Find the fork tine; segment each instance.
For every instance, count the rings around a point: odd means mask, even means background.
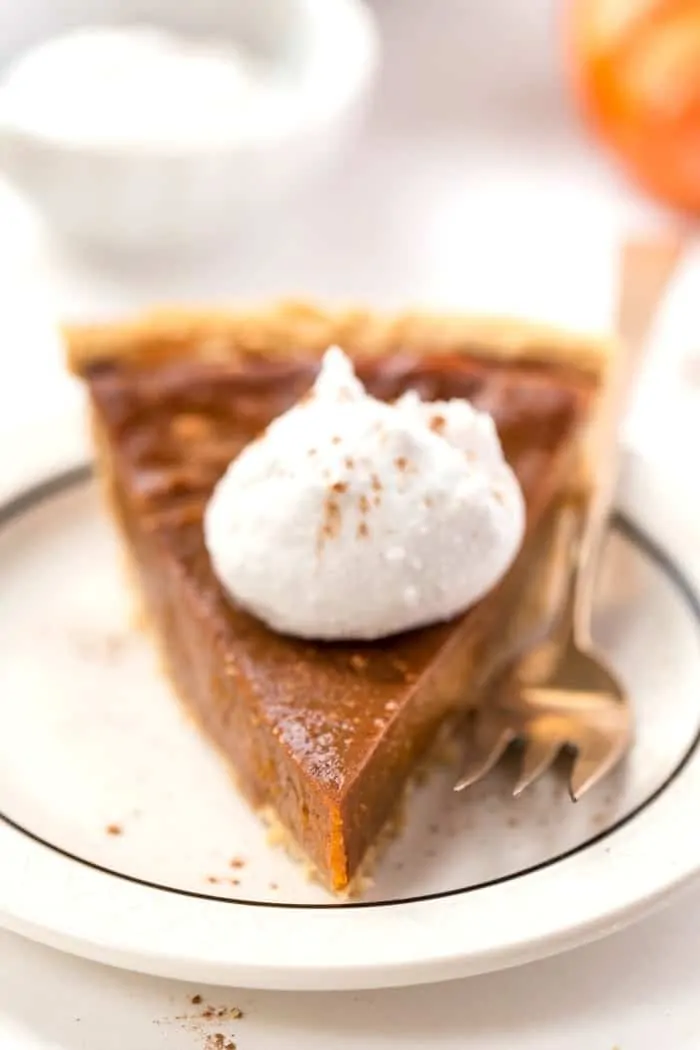
[[[510,745],[517,738],[514,728],[493,722],[487,722],[478,726],[479,732],[475,733],[475,738],[461,778],[454,787],[454,791],[459,792],[472,785],[486,775],[496,764]]]
[[[513,791],[513,796],[517,797],[539,777],[554,761],[563,746],[561,741],[533,737],[528,740],[524,749],[519,776]]]
[[[629,740],[625,738],[604,746],[582,747],[576,754],[570,776],[569,787],[571,797],[574,802],[579,801],[583,795],[608,774],[617,764],[626,752]]]

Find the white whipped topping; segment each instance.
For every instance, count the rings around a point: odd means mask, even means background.
[[[229,136],[255,128],[273,103],[282,97],[265,66],[233,41],[191,38],[146,25],[83,26],[44,41],[21,56],[7,69],[0,90],[0,113],[5,121],[55,141],[91,146],[183,149],[205,145],[220,146]]]
[[[524,500],[518,483],[503,455],[492,417],[462,400],[426,403],[410,392],[392,406],[368,396],[343,351],[334,347],[327,352],[312,392],[279,418],[230,465],[213,493],[205,514],[205,538],[215,572],[231,598],[277,631],[303,637],[332,640],[373,639],[451,618],[480,599],[505,573],[521,545],[525,524]]]

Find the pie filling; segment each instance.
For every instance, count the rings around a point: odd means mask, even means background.
[[[233,768],[242,791],[255,808],[271,808],[329,886],[342,892],[356,874],[366,853],[393,814],[405,786],[445,720],[474,702],[473,675],[497,644],[498,624],[517,595],[535,526],[565,484],[574,442],[587,413],[595,383],[581,371],[559,366],[489,359],[488,348],[468,353],[401,352],[356,359],[359,376],[372,395],[389,401],[412,389],[428,400],[465,398],[494,417],[504,451],[524,491],[529,526],[525,543],[509,575],[484,599],[457,620],[370,643],[316,643],[278,635],[229,601],[214,576],[203,540],[202,517],[213,488],[234,456],[274,418],[297,401],[312,383],[319,362],[307,357],[245,354],[230,362],[181,358],[154,365],[116,356],[83,365],[94,409],[95,431],[108,493],[131,554],[150,621],[163,652],[167,670],[180,697]]]

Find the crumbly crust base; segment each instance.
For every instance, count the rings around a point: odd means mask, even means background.
[[[119,323],[71,326],[65,328],[68,365],[78,375],[95,361],[119,358],[143,365],[163,363],[180,359],[231,360],[244,353],[287,354],[293,353],[321,354],[329,345],[338,344],[345,350],[380,356],[398,350],[425,352],[474,352],[475,346],[485,357],[507,361],[525,361],[575,369],[600,380],[614,347],[609,339],[582,336],[552,327],[518,319],[411,312],[388,316],[362,309],[328,309],[305,302],[289,301],[258,309],[194,309],[162,308]]]

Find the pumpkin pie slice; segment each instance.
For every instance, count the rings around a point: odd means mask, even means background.
[[[607,345],[523,323],[411,315],[387,318],[359,311],[335,313],[300,304],[288,304],[262,312],[160,312],[129,323],[72,329],[67,334],[70,367],[86,381],[92,408],[97,457],[108,500],[130,556],[145,611],[176,693],[229,764],[251,806],[271,813],[329,888],[342,893],[356,878],[444,723],[476,702],[479,670],[494,656],[532,560],[538,525],[550,507],[586,479],[582,466],[608,353]],[[268,423],[298,400],[312,384],[322,353],[334,343],[350,354],[369,393],[389,401],[412,389],[428,400],[467,398],[493,415],[506,456],[523,488],[527,509],[526,539],[510,572],[483,600],[453,621],[370,643],[316,643],[279,635],[228,600],[214,574],[203,539],[203,514],[212,490],[230,462]]]

